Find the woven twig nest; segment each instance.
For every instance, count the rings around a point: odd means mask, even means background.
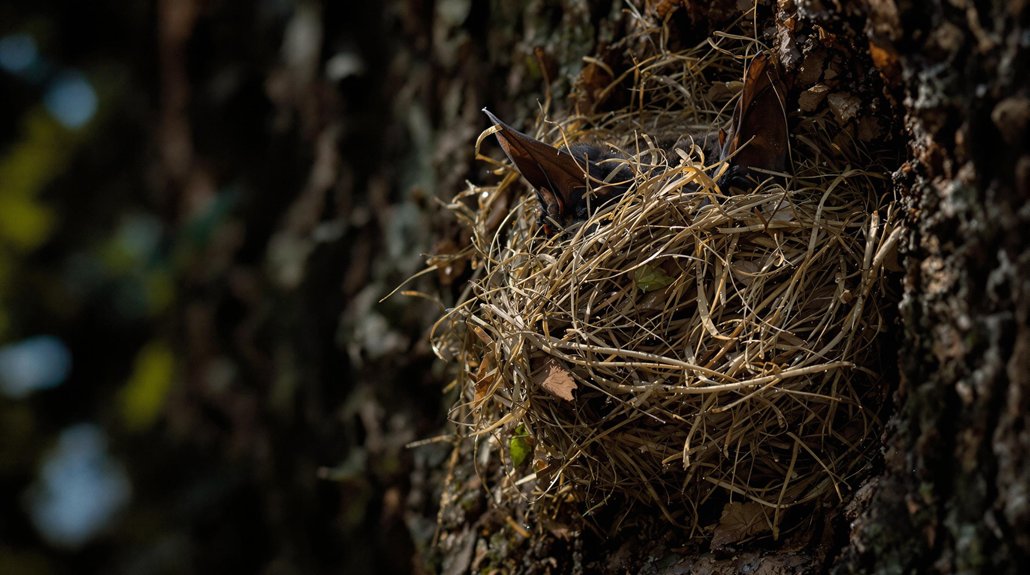
[[[718,70],[742,70],[743,65],[724,50],[715,55],[668,55],[666,71],[676,70],[651,90],[664,88],[663,109],[605,118],[603,130],[585,131],[577,120],[550,134],[552,142],[593,136],[618,150],[637,178],[623,198],[549,238],[540,233],[538,202],[528,193],[499,227],[489,223],[489,209],[465,211],[478,270],[466,298],[442,319],[433,336],[439,354],[460,364],[460,401],[452,413],[471,438],[492,438],[501,446],[512,490],[530,485],[537,501],[580,501],[588,508],[616,497],[655,506],[673,524],[697,526],[699,511],[713,496],[753,506],[775,534],[786,508],[844,491],[848,479],[865,465],[868,439],[878,432],[877,414],[885,392],[875,370],[877,333],[883,331],[881,269],[898,238],[893,207],[884,197],[885,181],[876,171],[850,168],[849,161],[870,161],[863,151],[842,149],[830,114],[802,120],[791,137],[794,171],[741,194],[724,194],[709,177],[721,168],[674,132],[703,115],[725,115],[726,104],[694,96],[688,114],[668,104],[675,94],[713,94],[714,80],[688,64],[718,60]],[[483,199],[518,181],[510,171],[498,187],[469,189],[468,195]],[[680,142],[667,150],[654,143],[666,139]],[[642,135],[647,127],[664,126],[661,134]],[[664,69],[651,62],[652,78]]]

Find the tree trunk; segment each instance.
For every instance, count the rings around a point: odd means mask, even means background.
[[[898,393],[899,407],[887,439],[886,470],[876,482],[870,504],[858,516],[839,568],[850,571],[1016,572],[1018,565],[1026,565],[1030,548],[1030,514],[1025,492],[1030,484],[1027,383],[1030,240],[1026,232],[1030,168],[1026,127],[1029,113],[1027,55],[1027,11],[1021,3],[916,3],[869,2],[866,27],[873,45],[899,58],[910,159],[895,175],[910,205],[911,231],[905,255],[905,293],[901,308],[904,335],[899,355],[902,375]]]
[[[219,196],[232,203],[246,234],[229,225],[184,272],[175,329],[185,353],[188,387],[170,413],[174,428],[187,437],[218,435],[218,425],[242,431],[218,444],[225,453],[250,452],[257,471],[247,476],[272,541],[255,565],[289,565],[310,573],[329,563],[353,571],[464,571],[495,566],[528,572],[927,572],[1013,572],[1030,559],[1030,426],[1030,282],[1030,182],[1027,8],[1024,2],[866,0],[860,3],[794,0],[759,3],[755,22],[762,37],[797,75],[809,57],[853,80],[865,112],[882,119],[882,137],[901,151],[893,182],[908,210],[900,311],[895,337],[899,370],[882,463],[843,510],[831,510],[811,537],[724,555],[684,548],[681,534],[534,540],[511,546],[496,530],[513,528],[491,513],[471,462],[449,468],[446,443],[409,450],[404,444],[440,433],[452,395],[440,397],[448,374],[432,358],[426,335],[434,319],[460,294],[463,269],[417,279],[405,287],[440,299],[380,298],[423,267],[423,255],[462,241],[438,203],[491,176],[473,154],[476,138],[486,126],[484,105],[515,126],[531,125],[545,101],[552,117],[617,107],[621,96],[590,93],[591,76],[627,67],[621,42],[638,11],[668,22],[668,46],[691,46],[735,19],[751,2],[670,0],[479,1],[302,3],[270,31],[229,3],[159,2],[162,97],[160,163],[167,217],[189,233],[191,210]],[[222,22],[261,38],[282,38],[281,52],[218,39]],[[236,391],[219,395],[204,385],[232,364]],[[462,513],[437,519],[438,499],[447,482],[450,506]],[[315,483],[316,474],[339,484]]]
[[[879,112],[889,120],[909,159],[892,174],[908,211],[902,300],[897,338],[900,380],[895,383],[895,408],[884,438],[884,466],[862,486],[842,517],[833,518],[818,542],[805,549],[746,551],[734,558],[678,554],[652,542],[619,541],[618,567],[650,565],[657,572],[676,572],[687,567],[731,573],[756,560],[815,573],[831,567],[838,572],[1014,572],[1030,551],[1030,521],[1026,493],[1030,480],[1027,388],[1030,346],[1027,324],[1030,296],[1026,201],[1030,183],[1026,128],[1030,105],[1027,93],[1026,7],[1021,3],[937,3],[877,1],[844,6],[821,2],[781,1],[776,7],[760,6],[758,25],[781,53],[804,59],[824,47],[869,76],[864,97],[887,103]],[[434,61],[448,72],[434,93],[463,95],[432,113],[444,146],[436,151],[441,166],[465,165],[471,137],[484,125],[470,110],[486,105],[522,125],[535,116],[537,103],[549,89],[554,116],[584,103],[568,101],[569,83],[583,70],[582,57],[590,54],[613,65],[609,49],[632,15],[618,2],[568,2],[548,6],[530,2],[523,11],[498,2],[477,5],[459,25],[445,10],[462,2],[439,2],[434,21]],[[639,9],[663,11],[684,44],[697,39],[737,15],[735,2],[684,2],[637,2]],[[559,557],[558,565],[608,566],[613,559],[610,547],[597,556]],[[461,169],[441,172],[439,195],[455,192]],[[464,564],[452,555],[471,552],[468,543],[448,551],[445,566]]]

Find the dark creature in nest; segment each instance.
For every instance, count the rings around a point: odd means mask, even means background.
[[[585,219],[599,208],[625,194],[633,184],[634,176],[623,159],[589,143],[576,143],[567,147],[555,148],[513,128],[484,108],[485,113],[497,128],[495,135],[502,148],[515,167],[537,192],[542,209],[541,224],[547,236],[553,235],[556,230]],[[717,183],[724,190],[753,188],[756,184],[755,175],[764,172],[783,172],[787,166],[788,135],[785,101],[787,90],[776,62],[768,54],[760,54],[753,59],[745,74],[744,84],[728,132],[724,128],[717,131],[719,161],[730,164]],[[711,141],[717,138],[704,135],[700,140]]]

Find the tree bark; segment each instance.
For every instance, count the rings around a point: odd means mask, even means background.
[[[1030,554],[1030,511],[1025,493],[1030,484],[1028,414],[1028,283],[1030,258],[1026,204],[1030,190],[1030,157],[1027,153],[1027,44],[1018,39],[1027,33],[1027,10],[1021,3],[988,3],[868,2],[868,31],[873,44],[898,57],[905,94],[904,104],[910,161],[895,174],[910,206],[911,232],[905,256],[905,295],[901,306],[903,337],[899,358],[902,377],[898,392],[899,408],[887,442],[886,467],[868,507],[856,517],[850,542],[838,566],[840,571],[918,572],[1016,572]]]

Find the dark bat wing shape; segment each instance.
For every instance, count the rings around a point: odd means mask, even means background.
[[[499,119],[488,110],[484,109],[491,121],[501,129],[494,134],[503,150],[515,167],[536,190],[538,194],[546,215],[560,221],[568,214],[570,209],[582,194],[586,187],[587,165],[581,166],[571,154],[541,142],[513,128]]]
[[[569,148],[555,148],[515,129],[502,121],[486,109],[484,111],[490,119],[499,129],[494,133],[503,150],[515,167],[536,190],[544,211],[543,217],[545,225],[548,218],[563,224],[587,218],[590,212],[610,199],[617,197],[627,190],[632,180],[632,174],[616,159],[594,146],[582,143],[574,144]],[[593,190],[588,199],[587,189]]]
[[[780,76],[777,63],[768,55],[763,53],[753,59],[745,75],[743,90],[734,111],[729,135],[722,151],[722,159],[729,159],[732,173],[745,174],[752,168],[776,171],[782,171],[786,168],[788,143],[787,123],[785,109],[786,87]]]

